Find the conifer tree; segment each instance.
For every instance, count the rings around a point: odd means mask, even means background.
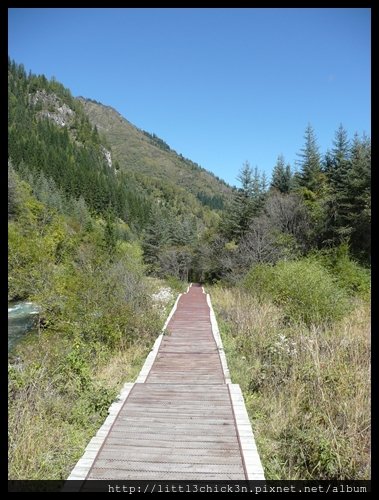
[[[350,201],[346,215],[348,223],[353,227],[351,239],[351,244],[353,252],[359,257],[369,262],[371,253],[371,140],[365,135],[360,139],[356,133],[353,142],[351,152],[351,167],[347,181],[347,188],[348,198]]]
[[[292,176],[291,169],[289,164],[285,165],[285,160],[282,154],[278,156],[277,162],[274,168],[271,182],[270,187],[277,190],[282,193],[288,193],[291,189],[292,180]]]
[[[345,190],[344,186],[345,186],[351,165],[350,160],[350,142],[348,139],[347,133],[341,124],[335,134],[335,138],[333,142],[334,147],[331,152],[327,152],[325,166],[325,172],[330,182],[332,187],[336,192]]]
[[[298,180],[300,186],[305,188],[315,193],[319,192],[323,181],[320,155],[314,130],[309,123],[305,132],[305,144],[298,155],[301,158],[298,162],[300,169]]]
[[[237,178],[242,187],[236,190],[231,202],[229,209],[227,212],[226,229],[225,234],[231,239],[239,240],[247,229],[254,212],[253,189],[259,189],[259,186],[254,186],[254,181],[253,172],[249,162],[246,161],[241,169]]]

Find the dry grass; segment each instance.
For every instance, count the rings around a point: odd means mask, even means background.
[[[44,367],[38,362],[27,363],[21,370],[12,366],[10,373],[9,440],[9,479],[65,479],[83,452],[90,439],[94,436],[106,417],[107,409],[125,382],[134,381],[142,366],[151,346],[135,343],[126,350],[114,352],[97,364],[89,375],[90,385],[81,390],[76,380],[64,381],[61,373],[57,370],[55,377],[51,367]]]
[[[53,371],[51,366],[43,367],[39,361],[25,362],[23,367],[11,366],[9,373],[9,417],[8,421],[9,437],[9,479],[66,479],[77,461],[81,456],[90,439],[94,436],[106,417],[108,408],[125,382],[134,381],[142,366],[151,346],[135,343],[126,350],[113,352],[96,365],[89,374],[90,384],[81,389],[76,379],[65,380],[60,370]]]
[[[86,446],[105,420],[109,407],[124,383],[135,381],[156,338],[172,305],[174,298],[170,296],[160,304],[162,316],[158,322],[146,323],[138,322],[139,335],[134,335],[124,344],[124,348],[110,348],[98,342],[86,343],[81,342],[72,335],[44,331],[40,334],[30,335],[17,346],[16,352],[8,366],[9,382],[8,386],[9,396],[8,441],[9,445],[8,468],[9,479],[17,480],[58,479],[66,479],[78,460],[82,455]],[[149,292],[154,293],[167,286],[165,282],[150,279]]]
[[[135,381],[140,371],[149,351],[146,347],[146,345],[135,343],[132,348],[125,351],[121,351],[113,355],[109,362],[101,366],[96,373],[96,379],[105,387],[111,389],[115,387],[121,388],[125,382]]]
[[[268,302],[260,303],[253,297],[236,289],[231,290],[215,287],[210,291],[221,331],[233,382],[241,385],[266,474],[267,479],[370,479],[370,310],[368,302],[357,302],[356,307],[343,319],[328,326],[322,325],[287,324],[281,310]]]

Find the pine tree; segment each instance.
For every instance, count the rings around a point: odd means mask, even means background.
[[[254,214],[254,208],[253,193],[254,189],[258,189],[258,186],[254,186],[254,181],[253,172],[249,162],[246,161],[241,169],[237,178],[241,185],[241,187],[235,191],[229,207],[224,225],[224,234],[230,239],[234,239],[238,242],[249,226],[250,221]]]
[[[335,134],[335,138],[333,142],[334,147],[331,152],[327,152],[325,164],[325,172],[332,186],[335,191],[343,191],[344,189],[351,165],[350,160],[350,142],[348,139],[347,133],[341,124]]]
[[[274,168],[271,182],[270,187],[277,190],[282,193],[286,193],[290,192],[292,185],[292,176],[291,169],[289,164],[285,165],[285,160],[282,154],[278,156],[277,162]]]
[[[300,186],[305,188],[314,193],[318,193],[324,181],[322,172],[320,155],[314,130],[309,123],[305,132],[305,144],[303,149],[301,149],[301,153],[297,154],[302,158],[298,162],[300,169],[298,180]]]
[[[150,222],[145,229],[142,240],[142,247],[144,255],[144,260],[150,267],[150,272],[158,270],[158,266],[159,257],[164,247],[165,247],[171,243],[170,224],[170,218],[166,211],[155,204],[150,211]]]
[[[327,213],[325,231],[325,237],[329,244],[338,245],[342,242],[347,240],[352,230],[348,215],[351,207],[350,195],[348,191],[348,180],[351,167],[350,154],[350,144],[346,131],[341,124],[335,134],[332,151],[328,150],[324,159],[324,171],[329,182],[329,192],[327,202]]]
[[[257,166],[253,171],[249,163],[246,160],[237,178],[241,184],[241,188],[235,189],[234,194],[225,211],[226,215],[221,228],[223,236],[238,243],[249,227],[254,217],[258,215],[263,208],[267,192],[267,181],[264,172],[261,176]]]
[[[353,229],[351,237],[351,244],[353,252],[359,257],[369,262],[371,254],[371,140],[364,134],[361,140],[356,133],[354,138],[351,153],[351,167],[347,181],[347,191],[350,202],[349,209],[347,213],[347,220]]]

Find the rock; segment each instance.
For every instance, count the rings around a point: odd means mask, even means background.
[[[49,94],[44,90],[38,90],[33,94],[29,94],[29,102],[33,105],[41,103],[44,109],[38,113],[40,116],[45,117],[53,121],[58,125],[62,127],[66,126],[73,120],[74,116],[74,111],[68,106],[64,103],[54,94]]]
[[[101,149],[104,156],[106,160],[109,167],[110,168],[112,168],[112,163],[111,152],[106,149],[105,147],[101,146]]]

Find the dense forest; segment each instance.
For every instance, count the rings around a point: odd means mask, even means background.
[[[248,162],[241,166],[237,188],[231,187],[196,164],[178,154],[153,133],[137,130],[112,109],[92,100],[76,98],[60,82],[26,72],[22,64],[8,60],[8,300],[31,300],[42,307],[35,333],[19,344],[9,359],[9,458],[11,479],[65,478],[102,421],[121,384],[136,376],[178,292],[185,289],[188,281],[202,281],[213,296],[234,381],[242,385],[250,416],[258,428],[257,438],[267,478],[367,478],[369,474],[369,335],[371,216],[371,142],[366,135],[349,137],[342,124],[337,129],[327,152],[320,152],[315,131],[310,124],[305,128],[304,143],[295,165],[289,165],[279,151],[270,180]],[[163,287],[170,287],[171,299],[161,305],[151,298]],[[289,418],[281,420],[267,401],[274,401]],[[270,414],[278,429],[269,427]]]

